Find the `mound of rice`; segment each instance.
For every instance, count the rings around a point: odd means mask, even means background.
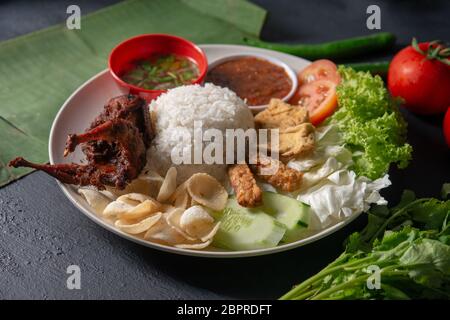
[[[149,108],[155,120],[156,134],[148,153],[148,166],[163,176],[171,166],[175,166],[172,162],[171,157],[172,151],[181,154],[183,149],[186,153],[190,149],[193,156],[194,121],[202,121],[203,132],[207,129],[212,128],[220,130],[225,138],[225,129],[243,129],[254,128],[254,121],[253,116],[244,101],[229,89],[209,84],[203,86],[197,85],[182,86],[170,90],[150,103]],[[178,183],[183,182],[196,172],[204,172],[212,175],[222,182],[226,181],[226,165],[215,164],[211,165],[201,164],[182,164],[176,166],[178,173]],[[193,139],[180,139],[180,134],[184,137],[190,137]],[[203,148],[208,144],[204,141]]]

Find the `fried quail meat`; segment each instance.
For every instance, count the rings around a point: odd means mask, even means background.
[[[256,207],[262,203],[262,191],[256,183],[255,179],[250,169],[247,164],[235,164],[228,167],[228,174],[230,181],[231,185],[235,192],[237,201],[241,206],[246,207]]]
[[[111,186],[120,189],[124,189],[128,183],[138,176],[146,163],[146,149],[149,145],[152,137],[152,130],[146,106],[145,101],[137,96],[129,94],[113,98],[105,105],[101,114],[94,120],[89,128],[83,134],[72,134],[68,137],[64,154],[66,156],[73,152],[78,145],[82,145],[82,151],[86,156],[87,164],[68,163],[51,165],[47,164],[35,164],[20,157],[11,161],[9,165],[15,167],[27,167],[43,171],[64,183],[82,186],[94,186],[101,190],[107,186]]]
[[[86,131],[93,129],[110,120],[117,119],[123,119],[128,121],[135,125],[142,137],[145,147],[148,147],[153,136],[149,112],[145,106],[145,101],[138,96],[129,94],[112,98],[105,106],[101,114],[97,116]],[[108,162],[111,158],[115,156],[116,150],[115,145],[99,139],[82,144],[82,150],[89,163],[94,162]],[[71,152],[74,150],[68,151],[73,148],[66,149],[66,152]],[[69,135],[68,146],[71,143]]]

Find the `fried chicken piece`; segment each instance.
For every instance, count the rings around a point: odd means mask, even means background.
[[[92,185],[102,190],[107,186],[112,186],[118,189],[124,189],[126,185],[139,175],[146,163],[146,146],[150,144],[151,134],[149,124],[148,113],[145,109],[145,100],[133,95],[125,95],[111,99],[105,107],[102,113],[94,120],[89,129],[85,133],[69,135],[64,153],[65,156],[74,151],[77,145],[82,144],[88,163],[84,165],[74,163],[49,165],[32,163],[20,157],[11,161],[9,165],[15,167],[28,167],[43,171],[63,182],[83,186]]]
[[[278,128],[281,130],[291,127],[294,127],[300,124],[304,123],[309,122],[309,117],[307,109],[305,107],[295,106],[290,105],[279,99],[271,99],[268,108],[261,112],[256,115],[254,119],[257,128],[269,129]]]
[[[262,203],[262,191],[256,183],[255,179],[247,164],[233,164],[228,169],[228,173],[231,184],[234,190],[236,195],[237,201],[241,206],[248,207],[256,207]]]
[[[303,173],[294,169],[288,167],[280,161],[269,157],[259,157],[255,164],[251,164],[250,167],[257,177],[268,183],[274,187],[281,190],[285,192],[292,192],[299,189],[301,185],[302,181]]]

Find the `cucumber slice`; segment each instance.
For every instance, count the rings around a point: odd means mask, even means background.
[[[282,240],[284,242],[291,242],[300,239],[307,229],[310,222],[310,207],[307,205],[293,198],[284,195],[271,192],[263,192],[263,202],[264,206],[263,209],[268,213],[274,216],[276,220],[282,223],[287,229]]]
[[[226,208],[221,213],[213,213],[214,217],[221,222],[220,228],[214,238],[214,244],[215,246],[232,250],[249,250],[276,247],[283,237],[286,230],[284,225],[260,209],[256,208],[246,208],[239,205],[234,197],[229,197]]]

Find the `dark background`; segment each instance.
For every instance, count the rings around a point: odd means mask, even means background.
[[[222,260],[178,256],[161,252],[137,245],[121,238],[96,225],[70,204],[51,177],[36,172],[0,190],[0,298],[39,299],[180,299],[277,298],[292,286],[317,272],[341,252],[343,240],[352,232],[359,230],[365,225],[366,216],[362,216],[345,228],[318,242],[287,252],[262,257]],[[450,0],[409,1],[405,0],[389,1],[318,1],[258,0],[254,2],[269,10],[269,14],[261,37],[271,41],[312,43],[371,33],[366,28],[366,7],[372,3],[381,6],[382,30],[394,32],[398,37],[398,48],[408,44],[414,35],[420,40],[449,39],[450,23]],[[438,196],[442,183],[450,181],[450,153],[444,142],[441,130],[442,116],[423,118],[403,112],[409,124],[408,138],[414,148],[413,161],[407,170],[391,170],[392,185],[384,194],[389,201],[396,201],[404,188],[413,189],[420,196]],[[65,21],[67,5],[77,3],[84,14],[116,2],[111,0],[91,1],[84,0],[70,1],[0,1],[0,41]],[[67,290],[66,285],[66,267],[72,264],[81,266],[81,290]],[[365,60],[389,59],[395,51],[375,56],[366,56]]]

